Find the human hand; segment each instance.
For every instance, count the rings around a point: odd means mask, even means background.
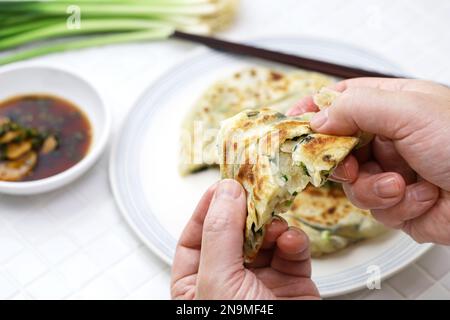
[[[243,253],[244,231],[246,216],[246,205],[245,192],[237,181],[226,179],[214,185],[204,194],[182,234],[178,243],[172,270],[171,289],[172,298],[177,299],[311,299],[319,298],[319,294],[311,278],[311,267],[308,238],[302,231],[287,226],[286,222],[276,219],[268,226],[263,246],[254,262],[250,265],[244,265]]]
[[[311,120],[311,127],[318,132],[339,135],[352,135],[360,130],[376,134],[375,138],[370,145],[355,152],[353,156],[348,157],[334,172],[332,179],[343,183],[345,192],[352,202],[360,208],[371,209],[373,216],[387,226],[402,229],[418,242],[432,242],[450,245],[450,88],[425,81],[402,79],[360,78],[340,82],[333,89],[343,92],[334,102],[331,107],[321,111]],[[310,96],[299,102],[289,113],[291,115],[318,110]]]

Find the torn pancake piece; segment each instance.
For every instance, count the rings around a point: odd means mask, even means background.
[[[271,221],[272,217],[288,211],[294,198],[310,183],[318,188],[325,183],[330,173],[348,154],[357,144],[360,139],[353,137],[341,137],[314,133],[309,126],[309,122],[300,117],[288,117],[276,111],[269,109],[243,111],[223,122],[217,138],[218,151],[222,178],[233,178],[242,184],[247,194],[247,204],[248,214],[246,224],[244,249],[245,261],[250,262],[255,258],[264,238],[265,226]]]

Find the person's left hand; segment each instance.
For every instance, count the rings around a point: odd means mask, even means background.
[[[249,265],[244,265],[243,253],[244,231],[246,216],[246,201],[245,193],[241,185],[235,181],[227,179],[212,186],[203,196],[183,232],[178,244],[172,269],[171,294],[174,299],[318,299],[320,294],[311,279],[311,265],[308,238],[302,231],[288,227],[285,221],[275,218],[267,228],[263,246],[254,262]]]

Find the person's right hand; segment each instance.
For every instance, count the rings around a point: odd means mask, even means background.
[[[432,242],[450,245],[450,88],[425,81],[402,79],[360,78],[340,82],[333,89],[343,92],[331,106],[315,115],[311,122],[311,127],[318,132],[339,135],[353,135],[360,130],[376,134],[375,138],[370,145],[355,152],[355,156],[348,157],[334,172],[332,178],[343,183],[345,192],[352,202],[360,208],[371,209],[373,216],[387,226],[402,229],[419,242]],[[318,110],[310,97],[304,99],[288,113],[292,115]]]

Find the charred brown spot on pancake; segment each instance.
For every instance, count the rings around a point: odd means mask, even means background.
[[[279,130],[287,129],[292,129],[292,127],[299,126],[307,124],[306,122],[294,120],[284,120],[280,122],[276,124],[275,123],[275,128]]]
[[[238,146],[238,144],[239,143],[235,142],[233,144],[233,150],[236,151]]]
[[[252,122],[248,121],[244,123],[243,124],[243,128],[247,128],[251,126],[252,124]]]
[[[271,134],[275,136],[279,139],[277,140],[283,142],[285,141],[288,134],[288,131],[283,128],[282,128],[277,132]]]
[[[267,146],[271,146],[272,142],[272,136],[270,133],[269,136],[268,134],[262,142],[262,143],[266,145],[262,145],[267,148],[269,147]],[[269,150],[264,150],[267,151]]]
[[[259,113],[259,111],[255,110],[247,112],[247,116],[250,118],[257,116]]]
[[[330,207],[329,209],[328,207],[327,213],[331,215],[335,213],[336,209],[336,207]]]
[[[254,184],[255,179],[253,171],[253,165],[252,165],[248,163],[244,163],[240,168],[238,174],[238,179],[241,181],[247,181],[251,184]]]
[[[236,79],[240,79],[241,75],[238,71],[237,73],[234,74],[234,78]]]
[[[271,78],[273,81],[277,81],[283,78],[283,75],[277,72],[272,71],[270,74]]]
[[[255,69],[251,68],[253,69],[250,69],[250,75],[253,77],[255,77],[257,73]]]
[[[320,223],[320,219],[317,218],[313,216],[312,217],[308,217],[308,220],[313,223]]]
[[[223,145],[223,164],[226,165],[227,163],[227,145],[225,142]]]
[[[303,148],[311,155],[319,153],[323,150],[323,146],[332,145],[336,139],[336,137],[330,136],[316,136],[314,137],[310,135],[308,135],[302,140]]]
[[[306,136],[302,139],[302,143],[306,143],[304,144],[308,143],[314,139],[315,138],[309,135],[308,135]]]
[[[322,158],[323,161],[326,162],[331,162],[332,160],[332,156],[328,154],[326,156],[325,154]]]
[[[312,196],[314,196],[318,197],[323,196],[322,192],[320,190],[312,188],[308,188],[305,192]]]
[[[277,86],[277,90],[278,89],[282,91],[288,91],[289,89],[289,87],[284,83],[283,85]]]
[[[253,196],[256,201],[260,201],[261,199],[257,191],[254,191],[254,192]]]
[[[261,200],[261,197],[259,196],[259,192],[264,190],[265,181],[264,177],[258,177],[257,175],[256,180],[256,184],[254,189],[253,190],[254,194],[254,198],[257,200]]]

